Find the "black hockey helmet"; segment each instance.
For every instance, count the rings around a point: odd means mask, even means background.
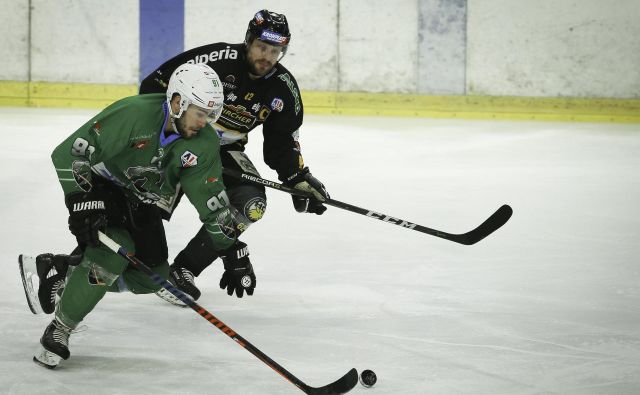
[[[249,22],[245,38],[245,44],[247,48],[254,39],[258,39],[271,45],[282,47],[282,57],[286,52],[291,36],[289,29],[287,20],[285,14],[280,14],[263,9],[257,12]]]

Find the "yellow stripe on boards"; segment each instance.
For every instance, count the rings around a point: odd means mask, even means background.
[[[476,119],[599,122],[640,123],[640,99],[562,98],[474,96],[438,96],[379,93],[301,91],[306,114],[331,114],[346,115]],[[103,108],[117,100],[137,93],[137,85],[127,85],[33,82],[0,81],[0,106],[68,107],[77,108]]]
[[[68,84],[56,83],[39,82],[30,84],[30,102],[32,106],[45,107],[65,107],[88,108],[102,108],[122,98],[137,94],[137,85],[131,85],[86,84],[76,83]]]
[[[24,82],[6,81],[0,81],[0,106],[28,106],[28,83]]]
[[[25,82],[0,81],[0,105],[5,106],[57,107],[88,108],[103,108],[119,99],[137,94],[137,85],[129,85],[94,84],[74,83]]]
[[[316,114],[366,115],[442,118],[563,121],[640,123],[640,99],[600,99],[566,98],[510,97],[478,96],[434,96],[380,93],[316,92],[302,91],[305,113]]]

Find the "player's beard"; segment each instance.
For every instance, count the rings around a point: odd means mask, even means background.
[[[185,122],[186,123],[185,117],[181,117],[179,118],[174,120],[175,127],[178,132],[182,137],[183,138],[188,139],[192,137],[193,136],[187,133],[186,132]]]
[[[249,59],[248,61],[251,75],[252,74],[261,77],[267,74],[272,70],[276,63],[272,63],[264,59]],[[266,67],[263,69],[258,69],[258,65],[259,63],[263,63]]]

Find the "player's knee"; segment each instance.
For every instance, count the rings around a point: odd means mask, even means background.
[[[238,208],[232,206],[231,211],[237,232],[236,237],[243,233],[253,224],[262,218],[266,210],[266,200],[261,197],[254,197],[249,200],[243,205]]]
[[[265,197],[260,196],[256,196],[246,202],[240,211],[240,212],[250,223],[254,223],[260,220],[263,216],[266,210],[267,206]]]
[[[247,226],[247,227],[258,221],[264,216],[267,206],[265,189],[261,187],[250,185],[239,185],[232,188],[228,191],[231,203],[236,212],[234,215],[237,221]]]

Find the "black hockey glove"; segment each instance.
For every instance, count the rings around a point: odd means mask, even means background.
[[[242,298],[245,290],[248,295],[253,295],[256,284],[256,277],[249,259],[249,253],[247,245],[241,241],[237,241],[232,247],[224,251],[220,252],[224,265],[225,272],[223,274],[219,284],[221,289],[226,289],[229,296],[233,295],[234,290],[238,298]]]
[[[95,247],[99,245],[98,231],[103,231],[107,224],[107,215],[105,205],[105,200],[93,193],[75,193],[66,197],[66,204],[70,214],[68,221],[69,228],[71,232],[76,238],[80,245],[87,245]]]
[[[308,167],[305,168],[295,173],[286,179],[284,185],[292,187],[312,194],[316,198],[310,198],[297,195],[292,195],[293,204],[296,211],[301,213],[305,212],[312,213],[319,215],[323,214],[327,208],[321,203],[330,197],[324,185],[310,173]]]

